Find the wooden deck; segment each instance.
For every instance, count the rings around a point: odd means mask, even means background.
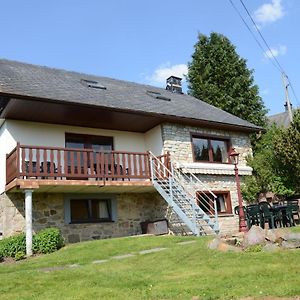
[[[91,149],[76,149],[56,147],[46,147],[22,145],[18,143],[16,147],[6,156],[6,191],[29,188],[38,189],[42,192],[69,190],[92,190],[99,187],[108,189],[124,187],[127,190],[137,189],[137,187],[146,187],[148,188],[152,186],[151,179],[149,153],[116,151],[102,152],[97,152]],[[158,157],[166,166],[169,162],[169,154]]]

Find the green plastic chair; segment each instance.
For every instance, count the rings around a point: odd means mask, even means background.
[[[247,224],[248,228],[250,228],[250,224],[247,214],[246,208],[247,207],[243,206],[243,209]],[[234,209],[234,211],[235,215],[239,215],[239,206],[235,206]]]
[[[294,216],[297,216],[298,218],[298,223],[300,218],[299,213],[299,209],[298,200],[289,200],[287,201],[286,216],[287,217],[289,224],[290,222],[290,226],[295,226],[295,221]]]
[[[267,202],[261,202],[260,201],[259,206],[261,213],[261,227],[263,228],[265,227],[265,223],[268,222],[269,226],[269,228],[275,228],[275,217],[273,213],[272,209],[269,203]]]
[[[249,229],[252,225],[256,225],[260,226],[262,222],[262,218],[260,208],[258,204],[251,204],[253,205],[248,205],[246,208],[247,216],[247,220],[249,220]]]

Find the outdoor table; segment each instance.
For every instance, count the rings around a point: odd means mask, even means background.
[[[283,227],[287,227],[287,225],[289,222],[288,218],[287,217],[286,211],[287,209],[287,205],[285,204],[281,204],[279,205],[275,205],[271,207],[270,206],[271,211],[275,213],[275,214],[279,212],[281,213],[282,217],[282,223]]]

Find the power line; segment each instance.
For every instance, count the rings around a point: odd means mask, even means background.
[[[271,49],[266,40],[263,36],[260,30],[243,1],[244,0],[240,0],[240,2],[248,15],[256,30],[260,36],[268,50],[268,54],[264,48],[256,37],[252,30],[238,9],[234,4],[232,0],[229,0],[232,6],[239,16],[248,30],[251,34],[262,51],[264,55],[268,58],[275,68],[285,76],[288,81],[289,85],[296,100],[298,105],[300,104],[299,101],[292,84],[286,73]]]
[[[249,11],[243,1],[244,0],[240,0],[241,3],[248,15],[256,29],[262,39],[264,43],[268,49],[270,54],[273,58],[275,62],[276,62],[281,71],[286,77],[288,80],[289,85],[296,100],[298,105],[299,105],[299,101],[291,82],[283,68],[276,57],[273,53],[273,52],[263,36],[256,23],[249,12]]]
[[[262,39],[264,43],[268,49],[275,62],[276,62],[279,67],[281,71],[281,72],[285,73],[284,69],[283,68],[277,59],[274,55],[273,52],[266,41],[258,27],[256,23],[249,12],[243,1],[244,0],[240,0],[241,3],[251,20],[260,36]]]
[[[232,0],[229,0],[232,6],[235,10],[243,22],[246,27],[247,27],[248,31],[249,31],[256,42],[261,49],[264,55],[266,52],[264,48],[260,42],[256,37],[255,35],[245,20],[237,8],[234,4]],[[276,69],[280,72],[282,72],[280,67],[278,67],[272,59],[267,55],[267,57]],[[271,52],[272,54],[272,51]]]
[[[296,95],[295,91],[291,82],[288,76],[286,74],[287,80],[288,78],[289,85],[295,98],[297,102],[298,106],[300,106],[300,103],[298,97]]]

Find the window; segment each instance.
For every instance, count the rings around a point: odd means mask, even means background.
[[[103,222],[107,222],[112,221],[112,214],[111,199],[70,199],[70,219],[71,223],[86,223]]]
[[[216,201],[218,214],[232,214],[232,207],[231,203],[230,194],[227,190],[223,192],[212,192],[217,196]],[[205,212],[209,214],[214,214],[214,198],[210,193],[206,192],[198,192],[197,195],[197,201],[200,208]]]
[[[151,97],[161,100],[170,101],[172,100],[168,97],[166,97],[162,95],[161,94],[160,92],[152,91],[147,91],[146,94],[151,96]]]
[[[66,148],[73,149],[92,149],[94,152],[93,157],[95,163],[96,160],[96,152],[109,152],[113,150],[113,137],[88,135],[76,134],[66,133],[65,138],[65,142]],[[67,151],[68,172],[72,171],[70,170],[71,163],[71,158],[73,158],[75,168],[74,169],[75,174],[82,173],[84,162],[84,151],[71,151]],[[106,159],[108,159],[109,155],[108,153]],[[89,157],[88,159],[88,165],[89,163]]]
[[[81,83],[87,87],[92,88],[106,90],[106,87],[102,85],[97,81],[93,80],[81,79]]]
[[[66,148],[87,149],[92,149],[95,151],[109,151],[113,150],[113,137],[101,136],[86,135],[80,134],[76,134],[66,133],[65,140]]]
[[[225,139],[212,138],[208,137],[204,137],[193,135],[192,138],[192,145],[193,151],[194,161],[198,162],[200,161],[205,162],[228,163],[229,140]]]
[[[104,194],[100,196],[93,194],[65,194],[64,206],[64,210],[65,224],[88,223],[113,222],[117,220],[117,200],[114,194]]]

